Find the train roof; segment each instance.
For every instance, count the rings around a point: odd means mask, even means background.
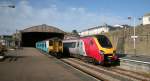
[[[106,35],[92,35],[88,36],[80,37],[81,38],[91,37],[95,37],[104,36]]]
[[[46,40],[39,41],[37,42],[42,42],[50,40],[63,40],[57,37],[53,37],[53,38],[46,39]]]
[[[70,39],[68,40],[63,40],[63,42],[77,42],[81,39]]]
[[[52,37],[54,38],[46,39],[47,40],[63,40],[57,37]]]
[[[86,36],[82,37],[78,38],[74,39],[76,38],[72,39],[66,39],[62,41],[66,42],[64,41],[68,42],[72,42],[75,41],[73,42],[80,40],[80,38],[82,39],[83,38],[92,37],[96,37],[103,36],[108,37],[104,35],[92,35],[90,36]]]

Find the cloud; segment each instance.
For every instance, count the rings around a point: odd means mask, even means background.
[[[0,34],[5,34],[9,33],[10,34],[14,32],[15,32],[16,29],[23,29],[31,26],[43,24],[46,24],[57,27],[65,31],[71,31],[74,29],[80,31],[84,29],[90,28],[94,26],[102,25],[103,23],[112,24],[123,24],[128,23],[128,21],[120,16],[110,15],[107,13],[100,12],[102,13],[100,13],[92,12],[85,8],[79,7],[73,7],[65,8],[62,10],[56,5],[51,5],[50,7],[44,8],[37,8],[28,4],[30,3],[26,0],[27,1],[22,0],[15,6],[17,7],[13,9],[7,8],[0,8]]]

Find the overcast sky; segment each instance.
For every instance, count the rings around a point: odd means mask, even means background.
[[[102,25],[105,23],[112,25],[121,24],[131,24],[131,22],[126,18],[129,16],[133,16],[137,18],[142,16],[147,13],[150,12],[150,0],[0,0],[0,34],[12,34],[16,29],[19,30],[33,26],[44,24],[46,24],[52,26],[57,27],[65,31],[71,31],[74,29],[81,31],[81,30],[93,27],[100,25]],[[14,8],[3,7],[1,6],[6,5],[9,4],[15,4],[16,7]]]

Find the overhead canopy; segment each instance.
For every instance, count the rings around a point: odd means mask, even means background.
[[[27,28],[23,30],[21,30],[22,34],[24,32],[52,32],[59,33],[63,33],[65,32],[55,27],[46,25],[47,24],[43,24],[41,25],[35,26]]]
[[[21,37],[20,36],[21,42],[21,46],[28,47],[34,47],[36,42],[39,41],[45,40],[50,38],[57,37],[63,39],[64,35],[64,31],[61,30],[55,27],[46,25],[47,24],[42,24],[44,25],[41,25],[30,27],[20,31]]]

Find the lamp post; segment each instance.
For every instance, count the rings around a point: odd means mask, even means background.
[[[11,4],[7,5],[0,5],[0,8],[15,8],[15,5]],[[7,31],[6,32],[7,34]]]
[[[133,43],[134,41],[133,45],[134,53],[136,57],[136,47],[135,42],[136,44],[136,38],[138,38],[138,36],[136,36],[135,31],[135,17],[133,17],[133,36],[130,37],[133,38]],[[132,17],[128,17],[129,20],[132,20]]]

